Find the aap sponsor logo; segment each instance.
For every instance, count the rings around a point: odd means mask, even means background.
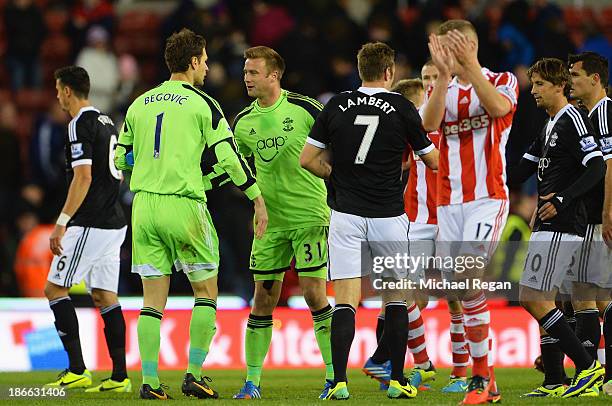
[[[280,151],[285,145],[288,138],[287,136],[277,136],[258,140],[256,145],[257,149],[257,153],[264,162],[270,162],[278,155]]]

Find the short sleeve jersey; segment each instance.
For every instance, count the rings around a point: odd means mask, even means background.
[[[377,88],[360,87],[357,91],[345,92],[335,96],[329,101],[317,119],[311,131],[307,142],[317,147],[331,149],[332,159],[332,171],[328,189],[328,205],[336,211],[371,218],[394,217],[404,214],[403,189],[401,178],[402,155],[409,144],[417,155],[424,155],[435,148],[424,131],[420,117],[414,105],[400,94]]]
[[[589,118],[593,126],[595,131],[599,136],[599,141],[604,160],[612,159],[612,134],[608,122],[612,123],[612,100],[607,97],[603,97],[593,108],[589,113]],[[605,181],[603,178],[592,190],[587,193],[585,200],[587,209],[588,224],[602,224],[602,216],[605,193]]]
[[[302,168],[299,163],[299,157],[311,128],[323,105],[314,99],[295,93],[282,90],[279,99],[271,106],[263,108],[255,101],[236,116],[233,128],[238,150],[245,156],[253,156],[257,175],[257,181],[265,201],[269,216],[268,231],[281,231],[314,226],[327,226],[329,222],[329,210],[326,204],[326,190],[324,181]]]
[[[585,113],[567,103],[548,123],[541,133],[534,141],[523,157],[537,163],[538,195],[543,196],[553,193],[559,193],[565,190],[580,177],[590,159],[601,159],[602,155],[595,132]],[[584,196],[573,201],[568,207],[553,218],[543,222],[537,216],[533,231],[549,231],[573,234],[584,236],[587,222],[587,215]]]
[[[415,222],[421,224],[437,224],[437,172],[427,167],[423,161],[408,147],[406,151],[406,160],[409,156],[410,163],[408,179],[404,192],[404,202],[406,214],[411,222]],[[438,131],[428,133],[429,138],[438,148],[440,136]]]
[[[492,117],[485,109],[472,85],[462,85],[456,77],[449,83],[445,103],[445,111],[440,130],[440,159],[438,171],[437,194],[437,206],[465,203],[483,198],[500,199],[508,199],[505,175],[506,170],[505,151],[507,140],[511,130],[513,117],[516,110],[519,91],[517,78],[510,72],[493,72],[486,68],[482,68],[482,74],[501,96],[510,102],[511,108],[507,114],[501,117]]]
[[[119,203],[119,190],[122,174],[114,166],[114,152],[117,142],[117,132],[111,119],[92,106],[82,108],[69,124],[65,147],[67,178],[69,184],[73,180],[74,174],[74,168],[80,165],[91,165],[91,171],[92,181],[87,194],[81,205],[67,225],[108,229],[118,229],[124,227],[126,223],[123,211]]]
[[[118,144],[133,148],[134,163],[130,185],[131,190],[135,192],[144,191],[152,193],[177,195],[204,201],[206,200],[202,177],[201,160],[205,147],[212,147],[218,142],[232,137],[232,133],[219,105],[213,98],[185,82],[179,81],[167,81],[137,98],[128,109],[123,130]]]

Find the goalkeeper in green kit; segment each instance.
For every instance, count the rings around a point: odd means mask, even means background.
[[[132,234],[133,238],[132,271],[139,274],[142,278],[144,301],[138,321],[137,331],[142,367],[143,383],[140,390],[140,397],[146,399],[167,399],[168,395],[160,383],[157,372],[160,341],[160,325],[168,294],[172,266],[186,274],[193,289],[195,301],[189,328],[190,340],[188,367],[182,385],[182,393],[200,398],[217,398],[218,394],[205,383],[211,379],[202,376],[201,369],[215,332],[218,264],[219,260],[217,235],[206,206],[205,190],[211,189],[210,180],[202,174],[201,162],[205,148],[213,151],[218,164],[231,179],[255,204],[255,238],[261,238],[267,226],[267,213],[261,193],[247,165],[237,152],[231,131],[218,103],[203,92],[193,87],[202,85],[208,69],[204,38],[185,29],[169,37],[166,43],[165,60],[171,74],[171,79],[138,97],[129,108],[116,151],[115,162],[117,168],[132,171],[130,187],[135,194],[132,213]]]
[[[244,386],[233,398],[240,399],[261,398],[260,379],[264,360],[269,349],[273,327],[272,315],[280,296],[284,272],[289,270],[293,258],[305,300],[312,314],[315,336],[326,367],[325,386],[320,397],[324,398],[333,381],[330,338],[332,309],[326,297],[327,255],[327,239],[329,220],[329,211],[326,201],[326,188],[324,182],[300,167],[299,156],[316,117],[323,107],[319,101],[281,89],[280,81],[285,69],[284,61],[276,51],[263,45],[245,50],[244,78],[248,94],[256,100],[236,116],[233,129],[239,152],[245,156],[253,156],[259,185],[267,205],[269,216],[268,228],[264,237],[253,241],[250,266],[255,282],[253,305],[246,328],[245,351],[247,374]]]

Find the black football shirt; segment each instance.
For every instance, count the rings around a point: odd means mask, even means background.
[[[65,147],[67,179],[70,184],[74,176],[74,167],[81,165],[91,165],[92,182],[84,201],[67,225],[108,229],[119,229],[126,225],[124,214],[118,200],[121,177],[121,173],[115,168],[113,158],[117,140],[117,134],[114,124],[110,118],[92,106],[82,108],[76,116],[69,123]]]
[[[395,217],[404,214],[403,193],[401,174],[402,155],[409,144],[418,156],[429,152],[435,148],[423,128],[420,116],[412,103],[399,94],[379,88],[360,87],[358,90],[341,93],[331,98],[317,118],[308,137],[307,142],[320,148],[330,148],[332,157],[332,171],[328,187],[328,205],[335,211],[371,218]]]
[[[599,146],[598,137],[585,113],[571,105],[567,103],[547,124],[531,145],[524,158],[532,161],[538,164],[537,175],[538,196],[543,196],[553,193],[560,193],[572,185],[584,172],[587,162],[592,159],[601,159],[602,155]],[[573,234],[584,236],[587,222],[587,214],[584,195],[573,201],[567,208],[559,213],[553,218],[543,222],[537,216],[533,231],[549,231]],[[545,202],[539,201],[540,206]]]
[[[599,101],[589,113],[589,118],[593,126],[596,133],[599,137],[600,148],[602,152],[604,160],[612,159],[612,135],[608,123],[612,123],[612,99],[605,97]],[[589,224],[602,224],[602,216],[605,193],[605,177],[590,191],[586,194],[585,202],[587,210],[587,218]]]

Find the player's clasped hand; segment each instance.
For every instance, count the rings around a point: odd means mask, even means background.
[[[67,227],[56,224],[55,228],[50,237],[50,249],[54,255],[61,255],[63,251],[63,246],[62,248],[61,242]]]
[[[265,232],[267,227],[268,221],[268,216],[264,200],[261,195],[254,200],[255,220],[255,238],[261,239]]]
[[[428,45],[432,59],[435,65],[438,69],[441,75],[450,76],[453,68],[453,59],[447,49],[443,47],[438,36],[432,33],[430,36]]]
[[[470,64],[474,65],[478,65],[477,51],[476,44],[468,39],[468,37],[463,33],[457,30],[452,30],[447,34],[448,38],[447,41],[448,45],[459,64],[464,67]]]
[[[550,201],[555,194],[556,193],[551,193],[544,196],[540,196],[539,199],[545,201],[549,201],[542,205],[538,210],[538,216],[542,222],[551,219],[557,215],[557,209],[554,204]]]

